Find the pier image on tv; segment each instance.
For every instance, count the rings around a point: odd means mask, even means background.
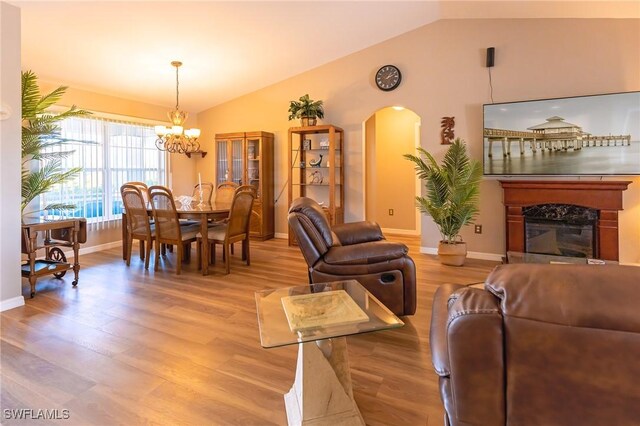
[[[485,175],[640,175],[640,92],[623,93],[484,105],[484,135],[483,162]]]

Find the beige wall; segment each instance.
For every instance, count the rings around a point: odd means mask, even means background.
[[[287,174],[286,153],[287,121],[288,102],[308,92],[313,99],[324,99],[326,108],[325,121],[345,128],[346,221],[361,220],[364,216],[362,197],[364,183],[362,153],[363,122],[380,108],[402,104],[422,118],[421,142],[423,147],[441,157],[445,150],[438,141],[440,119],[444,116],[456,116],[456,136],[467,139],[472,157],[482,159],[482,103],[489,103],[488,76],[484,64],[486,47],[496,46],[496,65],[493,69],[494,100],[498,102],[626,91],[640,90],[640,19],[512,19],[488,20],[445,20],[436,22],[261,90],[200,113],[197,120],[203,131],[202,139],[212,152],[214,133],[247,130],[263,130],[275,133],[275,169],[276,195],[285,183]],[[478,220],[485,232],[479,236],[468,227],[462,233],[472,252],[504,254],[504,217],[501,188],[496,180],[486,179],[481,186],[481,210]],[[640,179],[636,178],[624,197],[625,211],[621,212],[621,261],[640,262],[640,223],[637,219],[640,199]],[[403,82],[396,91],[382,92],[374,88],[373,75],[380,66],[387,63],[397,64],[403,73]],[[430,219],[422,218],[422,246],[436,248],[439,235]],[[286,233],[287,202],[284,198],[276,204],[276,233]],[[205,179],[213,179],[215,157],[211,155],[195,163]]]
[[[416,231],[416,209],[415,205],[416,179],[413,168],[407,166],[407,160],[403,158],[403,154],[410,153],[415,153],[416,139],[416,126],[420,121],[419,117],[410,110],[404,109],[399,111],[391,107],[387,107],[375,113],[374,141],[372,141],[368,132],[365,143],[366,169],[366,219],[378,222],[381,227],[389,232],[394,230],[405,231]],[[389,208],[394,210],[393,216],[389,215]],[[374,142],[374,147],[370,149],[370,142]]]
[[[20,50],[20,9],[0,1],[0,61],[2,65],[0,73],[0,100],[3,116],[0,120],[0,199],[2,203],[0,210],[0,311],[23,305],[24,300],[21,294],[21,278],[19,270],[20,258],[20,209],[21,197],[20,193],[21,137]]]
[[[376,206],[378,201],[377,194],[375,190],[377,184],[376,161],[376,114],[373,114],[365,123],[365,136],[364,159],[365,163],[364,168],[365,191],[364,192],[366,196],[365,201],[365,219],[375,221],[376,219]]]
[[[167,123],[167,111],[171,110],[172,106],[162,106],[145,103],[106,94],[75,88],[69,87],[62,99],[62,105],[68,106],[74,104],[80,108],[89,110],[98,113],[114,114],[146,120],[150,120],[159,124]],[[183,155],[177,154],[169,154],[170,185],[176,195],[191,194],[193,186],[197,180],[197,175],[195,169],[195,159],[190,159]],[[94,225],[89,225],[88,242],[81,247],[86,248],[110,243],[121,240],[121,221],[98,226]],[[54,82],[39,80],[40,90],[46,93],[61,85]],[[191,117],[187,123],[189,127],[197,127],[197,117]],[[176,174],[180,177],[175,179]]]

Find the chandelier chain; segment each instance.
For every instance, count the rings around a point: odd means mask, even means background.
[[[176,68],[176,110],[180,109],[179,108],[179,78],[178,74],[179,72],[179,68],[177,65]]]
[[[157,138],[155,142],[156,147],[161,151],[167,151],[171,153],[175,153],[188,154],[200,151],[200,145],[198,141],[200,134],[200,130],[196,128],[185,130],[183,125],[189,115],[187,113],[179,110],[179,67],[183,64],[179,61],[174,61],[170,64],[176,68],[176,106],[175,111],[167,112],[173,127],[167,127],[160,125],[155,127]]]

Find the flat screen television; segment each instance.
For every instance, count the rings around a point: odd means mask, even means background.
[[[640,92],[619,93],[504,103],[484,104],[483,109],[483,170],[485,176],[524,175],[540,176],[555,175],[640,175]]]

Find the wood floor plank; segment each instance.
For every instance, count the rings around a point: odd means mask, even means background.
[[[36,297],[30,300],[28,282],[22,281],[27,305],[1,313],[0,396],[4,408],[69,408],[71,417],[65,424],[77,425],[282,425],[286,424],[283,396],[292,386],[298,349],[294,346],[266,349],[260,346],[254,291],[306,284],[307,268],[298,247],[289,247],[284,239],[251,243],[252,266],[243,265],[238,252],[232,258],[231,275],[224,275],[220,257],[210,276],[202,277],[193,261],[185,265],[180,276],[175,275],[175,253],[161,262],[170,268],[156,272],[144,270],[144,264],[134,255],[130,267],[126,267],[117,248],[81,256],[80,286],[72,288],[69,278],[38,280]],[[438,378],[432,369],[428,339],[432,297],[439,285],[449,282],[464,284],[483,281],[496,263],[471,259],[461,268],[441,265],[433,256],[419,254],[419,238],[388,235],[388,240],[406,243],[416,264],[418,309],[415,316],[404,318],[405,326],[398,329],[347,337],[355,398],[367,425],[443,425],[443,411],[438,391]]]
[[[1,373],[3,380],[5,377],[41,395],[46,395],[55,402],[62,403],[85,391],[95,385],[94,381],[89,380],[76,372],[58,366],[34,354],[28,349],[21,349],[3,340],[0,343],[0,351],[2,358],[2,369]],[[45,339],[39,339],[36,343],[41,342]]]

